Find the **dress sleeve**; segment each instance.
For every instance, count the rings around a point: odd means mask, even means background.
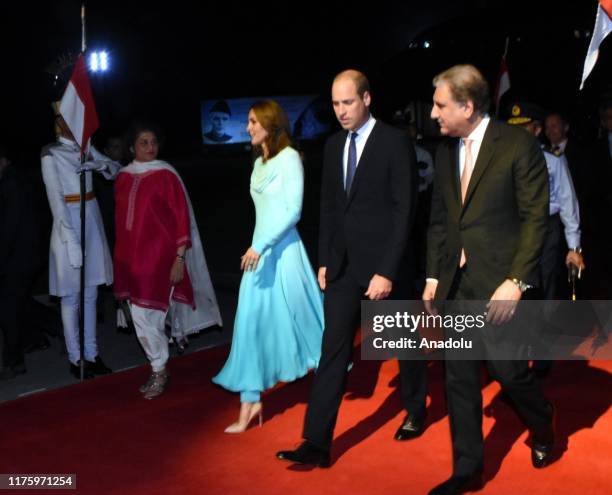
[[[255,242],[252,247],[257,253],[262,254],[265,250],[278,242],[285,236],[287,232],[297,224],[300,219],[303,199],[304,175],[303,167],[298,154],[295,152],[287,155],[287,159],[280,163],[280,172],[282,179],[282,192],[286,209],[282,217],[276,223],[273,229],[260,239]]]

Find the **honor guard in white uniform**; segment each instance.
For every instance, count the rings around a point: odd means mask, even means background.
[[[49,294],[61,297],[61,314],[71,373],[78,378],[80,374],[79,362],[80,358],[79,330],[80,278],[81,266],[85,263],[84,318],[84,343],[85,377],[90,378],[97,374],[106,374],[111,372],[98,355],[96,332],[96,310],[97,286],[102,284],[111,285],[113,280],[112,260],[104,231],[101,214],[92,187],[92,172],[99,172],[107,179],[114,179],[121,165],[100,154],[92,145],[88,150],[86,163],[81,164],[81,151],[64,120],[59,113],[57,104],[53,104],[58,138],[56,143],[44,147],[41,153],[42,174],[53,218],[49,260]],[[85,210],[86,214],[85,231],[86,253],[83,261],[81,247],[80,194],[80,171],[86,175]]]

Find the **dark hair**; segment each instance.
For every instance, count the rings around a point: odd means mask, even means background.
[[[225,100],[219,100],[210,108],[209,112],[212,113],[214,112],[223,113],[227,114],[231,116],[231,111],[229,107],[229,106]]]
[[[558,116],[561,121],[565,124],[569,124],[570,122],[568,114],[564,111],[559,109],[553,109],[547,113],[545,119],[547,119],[552,116]]]
[[[9,157],[6,146],[2,143],[0,143],[0,158],[6,158],[8,159]]]
[[[447,84],[453,98],[457,103],[465,104],[469,101],[473,101],[475,113],[482,115],[488,111],[490,105],[489,90],[488,84],[478,69],[472,65],[466,64],[464,65],[456,65],[446,70],[434,77],[433,84],[436,88],[442,84]]]
[[[150,132],[154,134],[159,144],[160,148],[163,145],[164,137],[160,130],[159,126],[152,122],[143,120],[141,121],[133,121],[126,132],[124,141],[131,155],[133,156],[133,147],[140,134],[144,132]]]
[[[286,147],[293,145],[288,117],[283,109],[278,103],[273,100],[261,100],[256,102],[251,106],[250,110],[253,110],[258,121],[268,134],[265,141],[269,154],[267,160],[275,156]],[[257,149],[258,154],[262,153],[262,149]]]

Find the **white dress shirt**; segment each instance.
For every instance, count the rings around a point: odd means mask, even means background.
[[[363,150],[371,132],[376,122],[376,119],[370,115],[368,119],[360,128],[356,130],[357,136],[355,139],[355,143],[357,155],[357,162],[356,166],[358,167]],[[346,183],[346,173],[347,169],[349,148],[352,132],[348,132],[343,153],[343,183]]]
[[[465,166],[465,150],[464,139],[468,139],[471,140],[472,165],[473,168],[477,162],[478,156],[486,130],[490,121],[489,115],[485,114],[481,121],[473,131],[465,138],[461,138],[459,142],[459,178],[462,174]],[[437,283],[439,279],[427,277],[425,282],[432,282]]]

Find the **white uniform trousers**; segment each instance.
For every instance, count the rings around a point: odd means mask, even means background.
[[[153,372],[158,372],[164,369],[169,357],[169,343],[165,331],[165,322],[167,312],[159,310],[144,308],[130,302],[130,307],[132,318],[137,336],[151,365]]]
[[[79,326],[79,314],[80,294],[76,293],[61,297],[61,311],[65,341],[68,353],[68,357],[70,362],[76,365],[80,359]],[[96,331],[97,320],[96,315],[97,286],[85,287],[84,298],[85,309],[84,320],[84,356],[85,360],[93,362],[98,354]]]

